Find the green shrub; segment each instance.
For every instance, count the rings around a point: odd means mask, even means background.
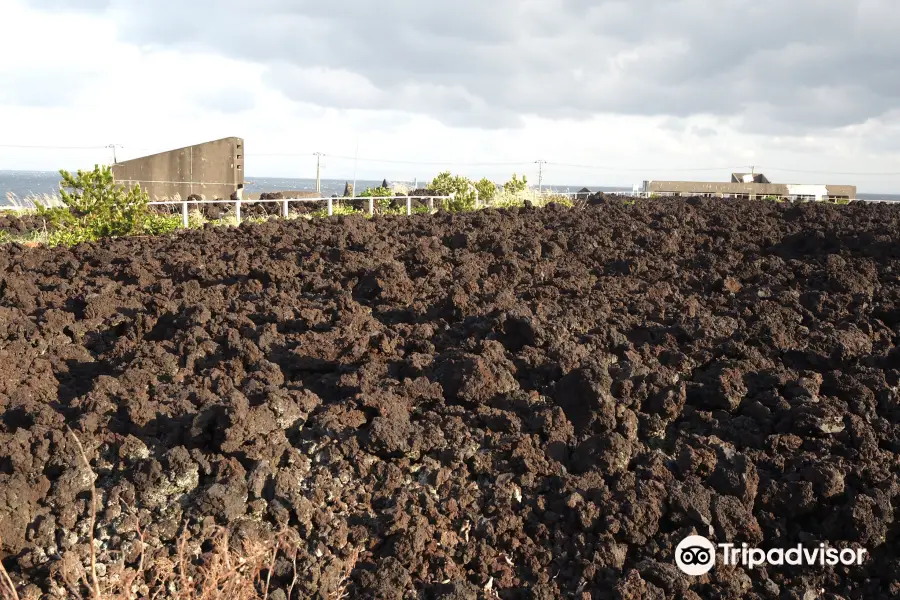
[[[201,229],[206,223],[210,222],[198,207],[189,211],[189,219],[188,224],[190,228],[195,229]]]
[[[175,215],[154,215],[152,214],[147,216],[143,224],[142,230],[144,234],[149,235],[169,234],[177,230],[182,227],[182,217]]]
[[[35,211],[36,215],[44,220],[49,229],[56,229],[73,226],[77,224],[77,220],[71,210],[66,207],[56,207],[48,208],[37,203]]]
[[[504,188],[494,196],[489,204],[489,208],[511,208],[524,206],[525,195],[520,193],[513,193]]]
[[[60,245],[71,246],[82,242],[95,241],[97,238],[90,230],[84,227],[76,225],[76,226],[62,228],[49,233],[47,239],[48,246],[55,246]]]
[[[491,181],[486,178],[483,178],[474,184],[479,196],[479,200],[480,204],[488,204],[492,203],[497,193],[497,186]]]
[[[393,190],[388,187],[380,187],[374,188],[367,188],[355,197],[392,197],[395,195]]]
[[[382,200],[378,202],[378,214],[385,215],[406,215],[406,206],[397,206],[395,207],[391,206],[389,201]]]
[[[395,192],[389,187],[380,186],[375,188],[367,188],[356,197],[373,197],[378,198],[374,204],[380,209],[380,212],[384,212],[389,209],[391,203],[395,196]]]
[[[141,233],[148,214],[147,205],[150,199],[137,184],[130,191],[114,183],[112,171],[109,167],[96,165],[93,171],[78,171],[73,175],[64,170],[60,170],[61,180],[61,200],[74,216],[75,222],[67,225],[66,229],[76,228],[83,230],[73,237],[93,239],[110,236],[121,236]]]
[[[543,204],[546,206],[548,204],[553,203],[571,208],[575,206],[575,204],[572,199],[568,196],[564,195],[549,195],[544,198]]]
[[[0,230],[0,244],[4,244],[10,241],[11,236],[10,235],[8,231],[4,230]]]
[[[518,194],[525,191],[527,188],[527,178],[524,174],[520,180],[514,172],[512,178],[503,185],[503,189],[511,194]]]
[[[337,216],[343,215],[344,216],[357,214],[359,212],[351,206],[347,205],[333,204],[332,215]],[[326,206],[310,214],[314,217],[325,217],[329,216],[328,213],[327,206]]]
[[[427,188],[433,195],[440,196],[445,196],[454,195],[453,199],[446,201],[446,206],[448,210],[455,211],[466,211],[475,209],[475,187],[469,179],[459,175],[453,176],[449,171],[445,171],[438,174],[432,181]]]

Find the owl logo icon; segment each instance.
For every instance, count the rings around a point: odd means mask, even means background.
[[[676,546],[675,557],[676,564],[681,571],[688,575],[699,576],[708,573],[715,564],[715,546],[705,537],[693,535],[685,538]]]

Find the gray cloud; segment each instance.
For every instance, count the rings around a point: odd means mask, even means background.
[[[180,0],[32,0],[32,5],[48,9],[73,8],[108,12],[119,21],[123,39],[152,47],[199,47],[271,66],[266,82],[294,100],[334,107],[402,110],[430,115],[448,124],[481,127],[516,127],[527,113],[550,118],[586,118],[599,112],[684,117],[700,114],[736,117],[750,133],[790,132],[799,134],[842,127],[880,116],[900,103],[900,36],[900,13],[894,0],[517,0],[380,0],[332,0],[323,3],[306,0],[193,0],[187,3]]]

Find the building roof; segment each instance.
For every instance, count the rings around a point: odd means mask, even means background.
[[[717,182],[661,181],[655,180],[648,182],[647,191],[663,193],[700,194],[760,195],[788,196],[795,193],[808,194],[812,188],[824,188],[828,195],[856,198],[856,186],[844,185],[813,185],[729,182],[723,183]]]
[[[731,180],[732,183],[754,183],[767,184],[771,183],[766,177],[766,176],[760,173],[732,173]]]

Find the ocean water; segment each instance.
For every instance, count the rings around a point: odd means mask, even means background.
[[[55,172],[29,171],[0,171],[0,206],[8,205],[7,195],[11,193],[20,199],[31,195],[58,194],[60,176]],[[245,186],[245,194],[279,191],[315,191],[315,179],[267,177],[248,177]],[[341,195],[348,180],[340,179],[322,179],[320,183],[321,195],[327,197],[336,194]],[[561,192],[575,192],[586,186],[593,191],[630,191],[630,188],[576,185],[566,186],[546,185],[545,187]],[[362,191],[369,187],[379,187],[384,180],[356,180],[356,190]],[[422,187],[428,182],[421,181],[391,182],[403,184],[411,188],[415,186]]]
[[[29,171],[0,171],[0,206],[8,205],[7,195],[12,194],[21,199],[33,195],[58,194],[60,178],[59,174],[55,172]],[[245,186],[245,194],[278,191],[315,191],[315,179],[304,179],[263,177],[261,178],[249,178]],[[345,180],[323,179],[320,184],[320,189],[323,196],[340,195],[344,192]],[[383,181],[357,180],[356,188],[361,191],[369,187],[378,187]]]
[[[58,172],[30,171],[0,171],[0,207],[9,206],[7,195],[11,193],[21,199],[31,195],[58,194],[60,178]],[[278,191],[315,191],[315,180],[306,178],[252,177],[248,177],[245,186],[245,194]],[[548,185],[544,188],[560,192],[575,192],[585,187],[592,191],[621,192],[630,192],[632,188],[576,184],[570,185]],[[347,179],[322,179],[320,183],[321,195],[327,197],[335,194],[342,195]],[[900,194],[880,193],[858,193],[858,200],[900,201]],[[356,189],[360,191],[381,185],[382,180],[357,180]],[[425,181],[395,182],[402,183],[412,188],[413,186],[424,187]]]

